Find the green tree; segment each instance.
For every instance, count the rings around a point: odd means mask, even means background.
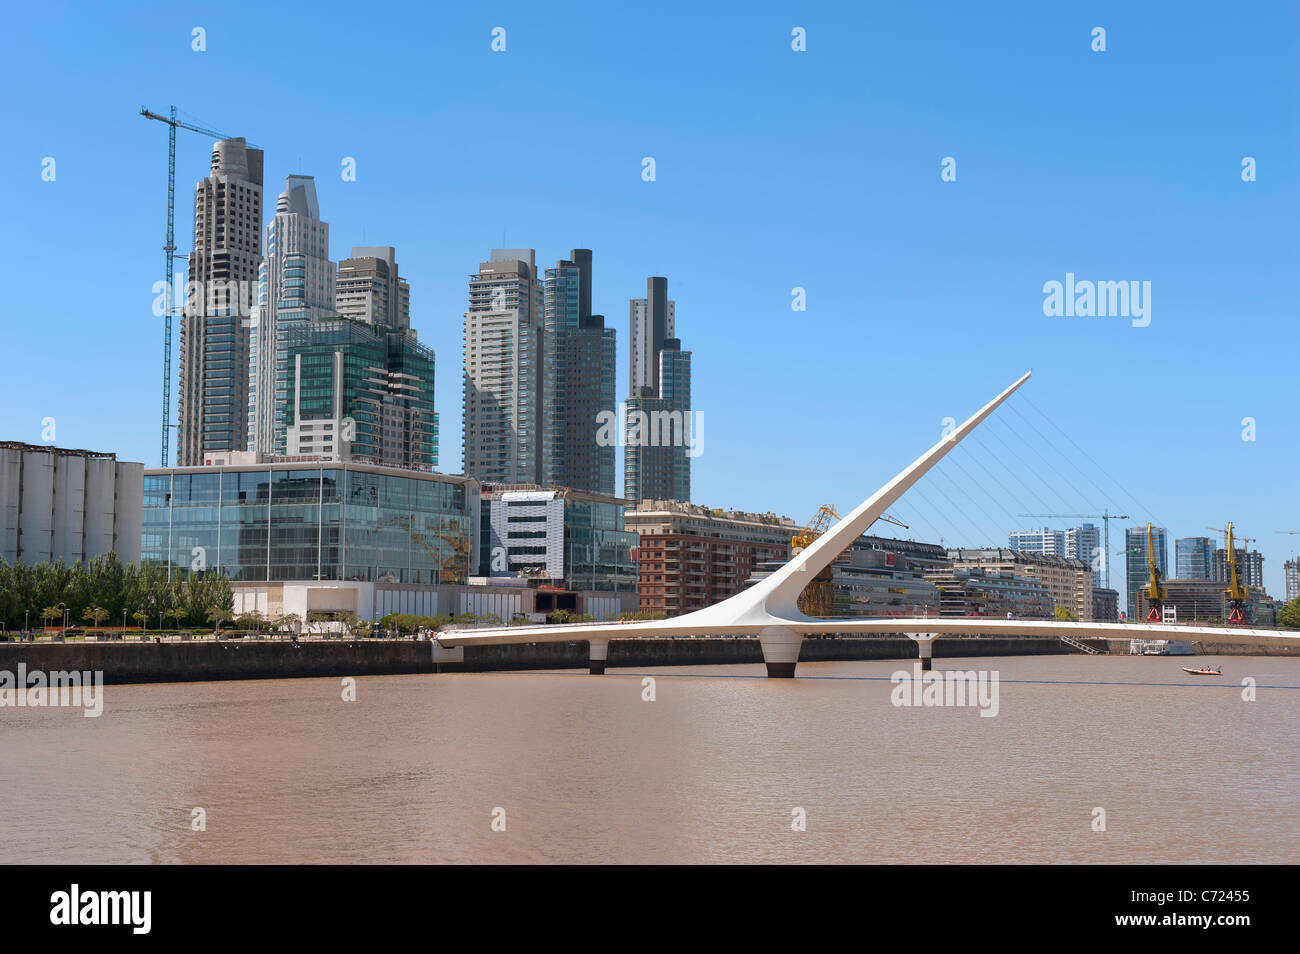
[[[1055,618],[1059,620],[1073,621],[1077,621],[1077,616],[1066,607],[1058,604],[1055,608]]]
[[[1278,622],[1281,627],[1293,629],[1300,629],[1300,596],[1285,605],[1278,613]]]
[[[102,626],[103,623],[110,615],[108,610],[101,606],[95,605],[84,610],[82,614],[82,618],[97,627]]]

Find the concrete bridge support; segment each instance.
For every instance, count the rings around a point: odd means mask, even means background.
[[[608,650],[608,639],[590,639],[589,644],[589,673],[595,675],[601,675],[605,673]]]
[[[905,635],[917,642],[921,667],[921,671],[925,672],[932,671],[933,641],[939,634],[933,633],[906,633]]]
[[[786,627],[773,626],[762,629],[759,634],[760,643],[769,678],[793,678],[800,651],[803,636]]]

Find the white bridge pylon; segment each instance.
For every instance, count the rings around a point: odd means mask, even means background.
[[[873,525],[887,509],[1030,378],[1026,373],[897,475],[771,576],[717,604],[674,618],[649,621],[506,627],[445,631],[436,641],[444,647],[550,642],[589,641],[590,673],[604,673],[609,639],[729,635],[758,635],[769,677],[793,677],[805,633],[907,635],[917,641],[924,668],[929,668],[933,639],[943,633],[1015,637],[1106,636],[1117,638],[1203,638],[1221,643],[1282,641],[1294,646],[1300,638],[1277,631],[1140,624],[982,618],[847,618],[825,619],[809,617],[798,608],[797,599],[809,582]]]

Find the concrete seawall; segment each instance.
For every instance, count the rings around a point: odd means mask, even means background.
[[[230,640],[158,643],[0,643],[0,669],[14,671],[23,662],[28,671],[99,670],[108,684],[426,673],[561,669],[587,669],[589,647],[583,642],[466,647],[462,662],[434,662],[433,644],[427,641],[368,639],[357,641],[301,641],[297,646],[281,641]],[[611,640],[607,664],[612,668],[699,665],[759,664],[764,660],[757,638],[673,638],[649,640]],[[917,646],[908,638],[872,637],[804,640],[800,661],[834,661],[918,658]],[[936,639],[935,659],[975,656],[1062,654],[1069,650],[1056,639]]]
[[[427,641],[368,639],[357,641],[301,641],[298,646],[279,641],[230,640],[157,643],[0,643],[0,669],[13,671],[23,662],[28,671],[99,670],[110,684],[426,673],[588,669],[587,642],[465,647],[462,661],[434,662],[433,644]],[[749,664],[763,663],[761,648],[757,638],[725,637],[610,640],[607,665],[611,668]],[[919,657],[916,644],[904,637],[844,637],[836,639],[804,639],[799,661],[908,660]],[[961,657],[1060,654],[1071,652],[1060,640],[1045,638],[938,638],[933,645],[936,663]],[[1198,646],[1199,655],[1296,655],[1273,647],[1209,644]],[[1128,654],[1128,640],[1088,639],[1088,643],[1118,655]]]

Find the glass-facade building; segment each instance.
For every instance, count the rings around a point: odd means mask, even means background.
[[[438,419],[434,408],[435,358],[433,351],[419,344],[413,331],[392,331],[350,319],[324,319],[301,331],[288,347],[290,375],[284,421],[289,456],[328,455],[389,466],[432,470],[438,464]]]
[[[1177,579],[1186,579],[1209,580],[1214,579],[1215,563],[1215,542],[1206,537],[1178,538],[1175,543],[1176,575]]]
[[[1129,620],[1138,619],[1138,591],[1149,583],[1149,576],[1147,552],[1147,528],[1142,526],[1135,528],[1126,528],[1125,535],[1127,610]],[[1153,527],[1151,532],[1155,552],[1154,560],[1162,579],[1167,579],[1167,533],[1165,528]]]
[[[195,572],[221,570],[233,581],[360,581],[417,584],[464,582],[477,561],[478,484],[470,479],[359,465],[280,463],[242,467],[150,469],[144,475],[141,561],[170,568],[172,579],[186,579]]]

